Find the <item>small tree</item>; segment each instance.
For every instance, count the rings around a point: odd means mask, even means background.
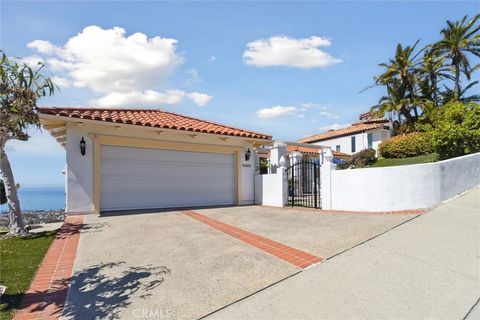
[[[0,178],[4,184],[5,194],[7,199],[10,222],[10,235],[17,235],[26,233],[25,227],[22,219],[20,205],[17,193],[17,189],[9,160],[5,150],[6,143],[13,139],[25,141],[29,139],[27,129],[31,126],[40,126],[37,110],[37,99],[48,95],[50,96],[54,94],[55,86],[51,79],[44,76],[41,72],[44,66],[42,63],[38,63],[38,67],[33,69],[25,64],[21,64],[9,60],[7,56],[2,52],[0,71],[1,82],[0,89],[1,102],[0,115]]]

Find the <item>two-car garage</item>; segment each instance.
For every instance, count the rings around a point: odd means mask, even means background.
[[[255,161],[254,148],[272,143],[272,136],[157,109],[113,108],[67,108],[41,107],[38,112],[42,124],[66,150],[66,212],[70,214],[96,213],[127,210],[135,212],[144,209],[178,208],[208,206],[253,204],[255,200]]]
[[[137,148],[105,145],[101,147],[101,156],[100,211],[174,207],[217,205],[231,205],[236,203],[236,163],[235,154],[229,154],[141,148]]]

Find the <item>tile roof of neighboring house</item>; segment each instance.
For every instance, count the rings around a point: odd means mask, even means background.
[[[303,154],[316,154],[320,153],[318,148],[310,147],[304,147],[291,145],[287,145],[287,152],[299,152]],[[332,150],[332,153],[334,157],[351,157],[351,155],[345,153]]]
[[[72,118],[85,119],[124,124],[179,130],[231,136],[243,137],[259,139],[271,140],[273,136],[260,133],[236,128],[216,123],[174,113],[156,109],[118,109],[96,108],[79,108],[57,107],[39,107],[38,109],[40,114]]]
[[[335,130],[331,130],[326,132],[311,136],[298,140],[299,143],[308,143],[320,141],[342,136],[354,134],[364,132],[366,131],[383,127],[385,124],[389,122],[387,119],[372,119],[366,121],[355,123],[348,127]]]

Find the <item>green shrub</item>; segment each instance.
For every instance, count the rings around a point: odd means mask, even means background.
[[[353,166],[357,168],[361,168],[371,164],[375,163],[376,159],[375,154],[375,150],[371,149],[366,149],[352,155],[352,162]]]
[[[400,136],[396,136],[382,142],[379,146],[379,152],[383,158],[401,158],[412,157],[429,154],[434,152],[434,147],[432,134],[425,132],[415,132]]]
[[[453,102],[438,108],[432,115],[433,121],[433,129],[432,133],[434,149],[440,159],[447,159],[477,152],[480,152],[480,105],[476,103],[465,104],[460,102]]]
[[[337,165],[336,169],[340,169],[357,168],[362,168],[372,164],[376,162],[375,151],[376,150],[370,149],[366,149],[352,155],[352,159],[342,164]]]

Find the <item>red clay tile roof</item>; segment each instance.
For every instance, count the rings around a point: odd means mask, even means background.
[[[319,149],[312,147],[302,147],[298,146],[288,145],[287,148],[287,152],[299,152],[303,154],[317,154],[319,153]],[[341,152],[339,152],[332,150],[332,153],[334,157],[351,157],[351,155]]]
[[[317,148],[309,147],[305,147],[290,145],[288,145],[287,148],[287,152],[298,152],[306,154],[317,154],[319,153],[319,149]]]
[[[256,132],[236,128],[216,123],[174,113],[156,109],[114,109],[92,108],[40,107],[38,109],[40,114],[72,118],[85,119],[124,124],[179,130],[240,137],[271,140],[272,136]]]
[[[386,119],[374,119],[370,120],[352,124],[351,126],[344,128],[335,130],[331,130],[326,132],[311,136],[298,140],[299,143],[307,143],[316,142],[332,138],[337,137],[359,133],[374,129],[380,128],[384,126],[389,121]]]

